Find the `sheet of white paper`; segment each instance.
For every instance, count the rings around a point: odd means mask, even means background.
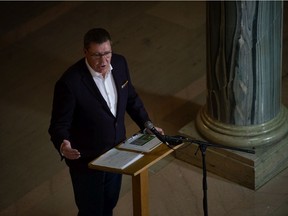
[[[93,161],[92,162],[93,165],[97,165],[101,166],[114,168],[123,169],[130,165],[139,159],[143,156],[145,156],[143,154],[129,151],[121,150],[114,148],[97,158]]]

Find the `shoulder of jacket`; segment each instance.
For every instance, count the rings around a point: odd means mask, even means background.
[[[88,70],[85,63],[85,59],[83,58],[81,59],[77,62],[70,66],[63,74],[60,79],[68,79],[77,78],[82,75],[84,71],[87,70]]]

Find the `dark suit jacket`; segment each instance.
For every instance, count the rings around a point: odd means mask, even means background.
[[[51,121],[49,129],[51,139],[58,151],[63,140],[66,139],[70,141],[73,148],[78,149],[81,154],[81,158],[77,160],[65,160],[69,167],[87,167],[87,163],[93,159],[126,139],[126,134],[124,122],[124,117],[126,111],[141,129],[144,129],[144,124],[149,118],[141,100],[138,96],[131,82],[127,63],[124,57],[120,55],[112,54],[111,64],[113,68],[112,72],[117,90],[118,96],[117,113],[116,117],[114,117],[97,87],[85,63],[85,59],[83,58],[68,69],[57,82],[55,86]]]

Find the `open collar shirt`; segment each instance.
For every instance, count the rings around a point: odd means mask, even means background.
[[[92,76],[95,83],[106,102],[111,111],[114,116],[116,116],[117,106],[117,92],[113,76],[111,71],[112,71],[113,68],[111,64],[110,65],[110,70],[106,73],[105,78],[102,75],[102,74],[96,71],[91,68],[87,61],[87,59],[85,59],[86,64]]]

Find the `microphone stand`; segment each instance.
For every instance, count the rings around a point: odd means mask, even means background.
[[[232,150],[239,151],[252,154],[256,154],[254,150],[244,149],[233,147],[217,144],[207,142],[194,139],[186,138],[181,136],[177,136],[177,138],[175,137],[173,138],[179,140],[177,141],[187,142],[193,144],[193,143],[198,145],[198,148],[194,155],[196,155],[199,149],[200,149],[202,157],[202,161],[203,177],[202,183],[203,189],[203,206],[204,216],[208,216],[208,211],[207,192],[207,188],[208,190],[207,183],[207,179],[206,160],[206,151],[207,147],[211,146],[212,147],[228,149]]]

